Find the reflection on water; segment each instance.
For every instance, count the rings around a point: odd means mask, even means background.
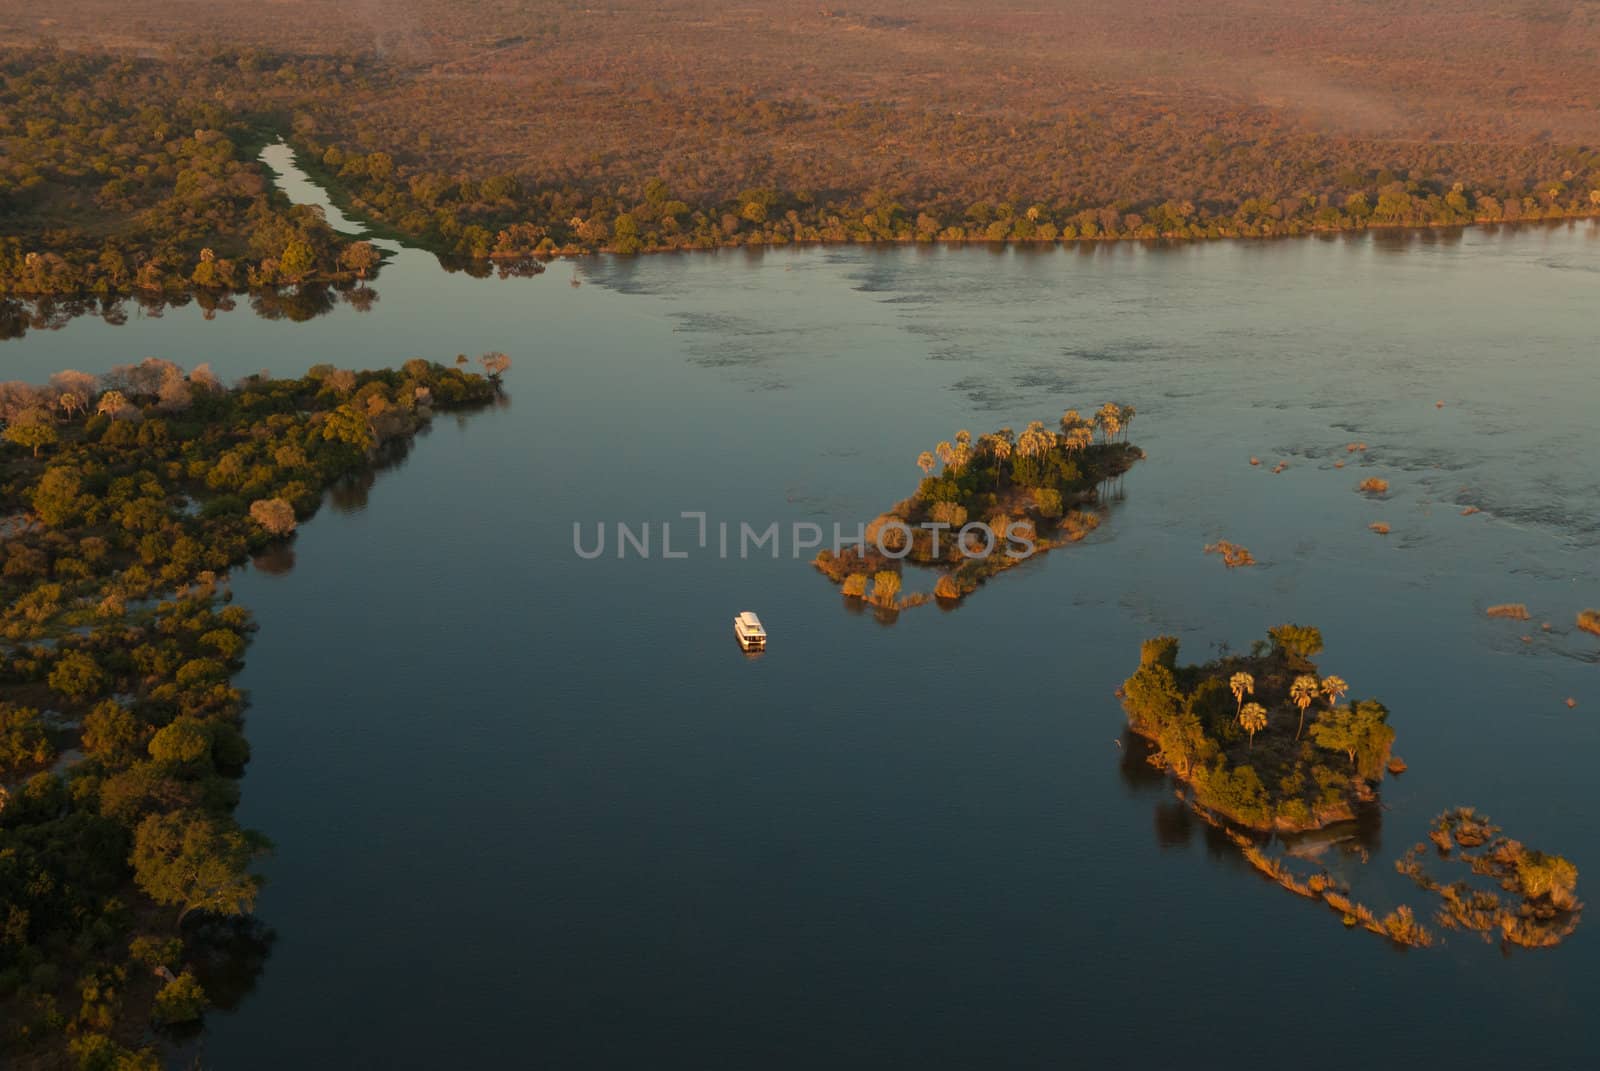
[[[115,327],[124,324],[131,318],[159,319],[169,311],[197,307],[205,320],[236,310],[242,296],[252,312],[261,319],[304,322],[331,312],[343,304],[358,312],[369,312],[378,299],[378,291],[363,283],[347,281],[332,284],[306,283],[290,288],[248,291],[238,294],[216,291],[199,291],[192,293],[158,293],[111,297],[68,298],[54,297],[0,299],[0,341],[23,338],[29,331],[58,331],[79,318],[95,318]]]

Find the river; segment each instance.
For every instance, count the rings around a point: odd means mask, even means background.
[[[1588,926],[1559,949],[1508,953],[1457,932],[1434,950],[1403,952],[1260,880],[1122,753],[1117,689],[1149,634],[1175,633],[1192,661],[1290,620],[1322,627],[1322,667],[1389,705],[1409,772],[1385,785],[1383,826],[1361,856],[1331,848],[1322,861],[1374,909],[1429,902],[1390,865],[1446,806],[1474,804],[1523,840],[1600,875],[1600,818],[1587,804],[1600,737],[1600,640],[1572,628],[1577,610],[1600,605],[1600,489],[1593,427],[1600,389],[1594,333],[1600,230],[1582,226],[1164,246],[1124,243],[1061,248],[822,248],[560,261],[538,278],[473,279],[396,245],[369,312],[341,306],[305,322],[178,308],[116,326],[88,318],[0,344],[8,379],[159,357],[235,375],[509,352],[508,405],[435,424],[404,460],[300,529],[289,561],[238,575],[233,590],[260,622],[244,674],[253,755],[238,816],[277,841],[258,913],[277,935],[261,975],[236,1010],[211,1014],[199,1052],[215,1068],[512,1066],[725,1068],[1061,1066],[1581,1066],[1595,1051],[1600,951]],[[953,613],[922,606],[892,624],[853,612],[788,544],[794,522],[851,528],[911,492],[917,454],[964,427],[978,433],[1116,399],[1138,407],[1131,437],[1148,452],[1097,533],[994,580]],[[782,554],[724,558],[694,544],[682,511],[784,532]],[[652,558],[576,555],[572,526],[623,522],[656,530]],[[773,647],[753,660],[735,648],[728,618],[743,608],[761,613]],[[1231,571],[1201,549],[1221,537],[1246,544],[1262,564]],[[272,161],[297,199],[319,196],[281,150]],[[1527,602],[1532,624],[1487,619],[1488,604]],[[1368,474],[1392,484],[1376,503],[1353,489]],[[661,558],[662,521],[688,557]]]

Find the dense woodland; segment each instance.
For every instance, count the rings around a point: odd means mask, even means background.
[[[1229,83],[1219,62],[1199,63],[1181,29],[1132,4],[1125,25],[1106,27],[1100,12],[996,13],[990,22],[943,3],[876,16],[843,11],[797,14],[766,3],[735,12],[688,3],[632,12],[633,22],[564,4],[533,15],[514,5],[478,0],[450,8],[424,2],[428,31],[398,16],[379,29],[351,21],[291,35],[248,11],[221,4],[212,48],[163,45],[164,22],[137,51],[110,34],[77,43],[110,51],[13,50],[0,60],[0,295],[237,290],[364,276],[378,264],[371,245],[342,241],[312,212],[275,197],[254,154],[268,137],[288,136],[305,163],[360,214],[445,256],[506,261],[542,254],[822,242],[1009,241],[1254,237],[1374,228],[1563,219],[1600,214],[1600,80],[1556,39],[1528,54],[1521,84],[1467,58],[1529,53],[1526,37],[1495,37],[1491,14],[1454,21],[1442,36],[1464,52],[1427,51],[1432,80],[1413,78],[1404,40],[1381,34],[1340,3],[1304,25],[1305,42],[1274,17],[1251,13],[1284,58],[1316,41],[1339,56],[1355,41],[1394,62],[1377,73],[1324,72],[1302,86],[1239,55],[1240,69],[1259,72],[1248,86]],[[1160,53],[1161,64],[1119,66],[1108,42]],[[704,40],[746,49],[750,63],[724,64]],[[1214,41],[1221,54],[1247,52],[1238,42]]]
[[[201,60],[170,63],[38,50],[0,57],[0,298],[7,295],[226,292],[366,276],[379,262],[372,245],[336,236],[316,209],[290,205],[255,158],[266,135],[253,109],[268,107],[287,95],[334,91],[344,77],[330,60],[277,61],[227,52]]]
[[[479,406],[494,400],[509,359],[493,353],[483,358],[484,375],[413,359],[398,370],[356,373],[320,365],[298,380],[250,379],[227,389],[203,366],[187,373],[155,358],[99,376],[63,371],[45,386],[0,383],[0,524],[5,536],[0,572],[0,975],[0,1062],[9,1067],[155,1068],[150,1029],[195,1022],[209,1006],[197,923],[250,915],[260,882],[251,865],[270,845],[231,817],[249,750],[243,731],[245,696],[232,684],[254,626],[247,610],[231,603],[225,571],[286,539],[317,509],[325,490],[361,478],[404,447],[434,409]]]

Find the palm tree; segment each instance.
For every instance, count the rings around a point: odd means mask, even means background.
[[[1103,441],[1109,442],[1114,438],[1121,426],[1121,408],[1116,403],[1106,402],[1097,411],[1095,420],[1102,430]]]
[[[936,447],[934,451],[940,463],[948,467],[954,455],[953,449],[951,445],[948,441],[941,441]]]
[[[932,453],[928,451],[924,451],[917,457],[917,465],[922,470],[925,475],[929,474],[934,467],[936,462]]]
[[[1249,735],[1249,748],[1253,751],[1253,737],[1256,732],[1266,727],[1268,719],[1266,709],[1259,703],[1253,702],[1242,707],[1238,716],[1241,725]]]
[[[996,488],[998,489],[1002,481],[1005,464],[1012,454],[1014,446],[1009,434],[997,433],[992,437],[991,451],[996,460]]]
[[[1119,420],[1124,436],[1126,442],[1129,429],[1133,420],[1136,415],[1136,410],[1134,406],[1119,406]]]
[[[1344,679],[1335,675],[1330,675],[1322,680],[1320,687],[1322,695],[1327,699],[1331,710],[1342,696],[1348,692],[1349,686]]]
[[[1304,716],[1306,710],[1319,691],[1319,683],[1316,677],[1309,675],[1303,675],[1296,678],[1291,684],[1290,693],[1292,699],[1300,709],[1300,723],[1296,735],[1296,740],[1298,740],[1304,727]]]
[[[1236,672],[1230,679],[1229,686],[1236,699],[1240,712],[1242,708],[1244,695],[1253,695],[1255,683],[1253,676],[1246,672]]]

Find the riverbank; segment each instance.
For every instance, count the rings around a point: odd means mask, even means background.
[[[437,411],[477,409],[497,401],[507,359],[489,353],[482,375],[414,358],[395,370],[352,372],[321,364],[295,380],[255,375],[228,389],[204,366],[187,371],[155,358],[98,376],[66,371],[27,391],[8,383],[0,474],[0,514],[11,519],[0,593],[0,900],[12,910],[0,964],[1,1054],[22,1066],[112,1066],[143,1070],[157,1066],[156,1047],[203,1017],[217,988],[233,985],[226,956],[192,920],[249,920],[262,882],[253,866],[272,844],[233,819],[251,749],[244,732],[247,697],[235,684],[254,625],[248,611],[233,602],[227,574],[244,561],[282,549],[334,488],[368,478],[403,454]]]

